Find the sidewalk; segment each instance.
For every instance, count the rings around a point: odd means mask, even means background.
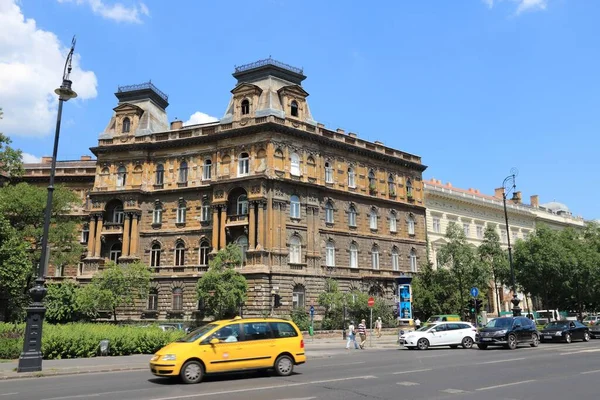
[[[33,377],[71,375],[91,373],[148,370],[150,355],[131,355],[129,356],[100,357],[72,359],[50,360],[43,360],[43,371],[28,373],[16,373],[18,361],[0,362],[0,380],[29,378]],[[349,354],[345,349],[345,343],[340,333],[318,338],[312,338],[306,335],[304,339],[307,358],[312,359],[325,358],[340,355]],[[397,348],[396,335],[385,334],[380,338],[372,337],[372,346],[367,339],[367,349],[384,349]]]

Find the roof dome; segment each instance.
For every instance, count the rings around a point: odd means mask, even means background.
[[[541,205],[541,207],[543,207],[556,213],[563,212],[569,213],[570,211],[568,207],[564,204],[559,202],[554,201],[552,202],[546,203]]]

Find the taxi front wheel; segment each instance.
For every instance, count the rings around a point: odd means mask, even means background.
[[[277,375],[282,376],[288,376],[292,374],[294,365],[294,363],[290,356],[285,355],[281,355],[276,360],[274,368]]]
[[[181,378],[183,382],[189,384],[193,384],[201,382],[204,374],[204,370],[202,365],[199,361],[192,360],[185,363],[182,368],[180,374]]]

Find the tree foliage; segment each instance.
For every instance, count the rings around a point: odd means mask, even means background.
[[[460,309],[460,299],[455,286],[451,284],[453,277],[449,270],[443,268],[435,270],[430,262],[419,268],[419,274],[413,279],[412,283],[413,297],[414,301],[413,306],[413,313],[425,320],[427,318],[432,315],[448,313]]]
[[[494,296],[498,296],[499,292],[499,288],[509,284],[511,279],[507,252],[502,249],[499,236],[495,228],[489,225],[484,232],[484,239],[477,250],[479,259],[483,266],[490,274],[492,282],[494,286]],[[498,306],[500,303],[500,299],[496,299]]]
[[[209,262],[209,267],[207,272],[198,280],[197,287],[197,297],[200,303],[203,304],[203,310],[206,315],[212,316],[216,319],[221,319],[235,316],[240,306],[246,301],[247,295],[247,283],[245,277],[234,269],[242,265],[242,253],[238,246],[230,243],[227,247],[219,251]]]
[[[66,323],[76,321],[79,317],[79,306],[77,302],[77,297],[80,286],[73,280],[65,280],[61,282],[52,282],[47,284],[47,293],[45,298],[46,312],[45,318],[50,323]]]
[[[20,176],[23,172],[22,159],[22,151],[14,149],[9,145],[12,143],[11,139],[0,132],[0,173],[6,174],[10,177]],[[2,110],[0,107],[0,120],[2,117]]]

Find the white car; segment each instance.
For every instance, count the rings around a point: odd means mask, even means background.
[[[456,349],[459,345],[466,349],[471,349],[474,343],[477,330],[472,324],[467,322],[458,321],[456,322],[446,322],[436,323],[416,330],[408,332],[400,336],[400,343],[409,348],[416,348],[424,350],[430,347],[444,346],[448,346]]]

